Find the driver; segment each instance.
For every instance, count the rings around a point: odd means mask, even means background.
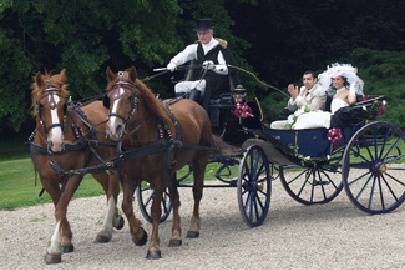
[[[172,71],[176,69],[176,67],[194,59],[195,65],[203,65],[205,68],[198,71],[201,73],[198,79],[204,79],[196,81],[191,86],[189,98],[194,100],[202,104],[204,108],[207,108],[209,99],[217,97],[221,92],[226,91],[234,86],[229,75],[228,65],[231,57],[227,49],[227,41],[213,38],[213,25],[211,19],[199,19],[195,28],[198,40],[197,43],[189,45],[182,51],[173,57],[167,65],[167,69]],[[237,80],[237,76],[232,76],[236,78]]]

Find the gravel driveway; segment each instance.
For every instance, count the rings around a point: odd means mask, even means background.
[[[308,207],[299,204],[289,198],[278,181],[273,184],[273,197],[271,202],[269,215],[264,225],[253,229],[244,224],[238,209],[236,197],[236,189],[205,189],[201,210],[202,228],[198,239],[183,239],[183,246],[176,248],[166,247],[170,236],[171,218],[160,227],[163,259],[156,261],[145,260],[146,247],[136,247],[131,241],[127,224],[122,231],[114,231],[112,242],[103,244],[95,243],[94,238],[103,221],[105,197],[82,198],[72,201],[68,210],[68,217],[72,227],[75,252],[62,255],[62,263],[55,266],[46,266],[43,258],[46,248],[54,229],[53,205],[49,204],[10,211],[0,211],[0,269],[168,269],[365,269],[405,269],[405,210],[403,206],[392,213],[379,216],[370,216],[359,211],[349,202],[344,193],[327,205]],[[192,198],[191,189],[181,188],[180,192],[183,233],[187,231],[191,216]],[[149,231],[150,226],[144,222]],[[140,213],[135,206],[139,218]]]

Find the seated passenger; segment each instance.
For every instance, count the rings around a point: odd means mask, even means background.
[[[330,111],[311,111],[307,108],[301,109],[294,112],[294,115],[290,115],[286,121],[276,121],[272,123],[270,127],[274,129],[305,129],[322,127],[329,128],[331,124],[331,116],[334,120],[340,109],[341,108],[354,104],[356,101],[356,94],[363,94],[363,84],[359,77],[354,73],[358,71],[350,65],[341,65],[335,64],[326,71],[318,76],[320,87],[326,91],[333,93],[333,98],[330,107]],[[339,118],[339,121],[334,121],[334,123],[341,122]],[[330,87],[331,81],[332,83],[332,87]]]
[[[331,105],[331,111],[315,111],[311,112],[303,113],[297,116],[295,123],[293,117],[289,118],[289,123],[292,123],[292,129],[306,129],[310,128],[323,127],[328,128],[330,127],[331,117],[333,115],[340,110],[340,108],[354,104],[356,101],[356,95],[354,89],[352,90],[348,89],[349,85],[347,78],[343,75],[336,75],[332,80],[332,84],[334,89],[336,89],[336,93],[333,97]]]
[[[325,105],[326,97],[325,91],[317,84],[317,79],[314,72],[310,70],[304,72],[303,77],[303,85],[298,91],[298,87],[293,84],[288,85],[288,91],[291,97],[289,99],[287,107],[280,112],[278,116],[278,120],[283,120],[287,119],[289,115],[293,114],[295,110],[296,111],[302,109],[306,106],[309,111],[323,110]]]

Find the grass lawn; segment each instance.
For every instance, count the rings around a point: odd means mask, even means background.
[[[39,198],[39,193],[41,189],[41,184],[39,178],[37,179],[37,183],[35,186],[35,176],[30,157],[29,158],[14,160],[6,161],[0,161],[0,209],[7,209],[11,210],[17,207],[37,205],[38,203],[51,202],[49,195],[45,193]],[[95,196],[103,194],[101,186],[90,176],[86,176],[75,194],[76,197],[91,196]]]
[[[28,150],[28,146],[19,141],[6,142],[0,142],[0,209],[12,210],[18,207],[30,206],[46,202],[52,202],[49,196],[46,192],[39,198],[39,193],[41,189],[41,185],[39,177],[35,186],[35,174]],[[86,175],[74,196],[76,197],[97,196],[104,193],[100,185],[89,175]],[[218,164],[210,164],[206,172],[206,179],[213,179]],[[186,171],[184,167],[179,174],[184,175]],[[232,170],[234,176],[237,170],[236,165]],[[191,181],[191,175],[185,181]]]
[[[40,203],[51,202],[49,195],[45,193],[40,197],[38,196],[41,189],[41,185],[39,177],[35,186],[35,176],[32,163],[30,158],[25,158],[23,159],[5,161],[0,161],[0,209],[12,210],[18,207],[35,205]],[[89,175],[87,174],[75,194],[75,197],[97,196],[104,194],[104,193],[100,185]],[[218,164],[210,164],[207,170],[206,179],[213,179]],[[235,165],[232,169],[234,176],[236,173],[237,167]],[[183,175],[186,170],[184,167],[181,172]],[[190,175],[186,181],[191,181],[191,177]]]

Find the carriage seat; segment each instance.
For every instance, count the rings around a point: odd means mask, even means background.
[[[200,92],[201,95],[203,95],[206,88],[206,80],[202,79],[203,80],[189,81],[182,81],[176,84],[174,88],[176,96],[179,97],[179,96],[186,97],[188,98],[192,90],[196,90]]]

